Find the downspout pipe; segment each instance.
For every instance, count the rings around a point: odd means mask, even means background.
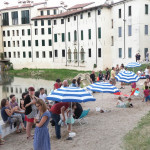
[[[80,61],[79,56],[79,31],[78,18],[78,14],[77,17],[77,38],[78,44],[77,42],[78,46],[78,67],[79,65],[79,59]]]
[[[33,37],[32,33],[33,35],[32,29],[31,16],[31,7],[30,10],[30,24],[31,36],[31,45],[32,57],[32,63],[33,61]]]
[[[65,47],[66,51],[65,49],[66,53],[66,67],[67,65],[67,36],[66,23],[66,17],[65,19]]]
[[[97,65],[97,17],[96,12],[97,14],[97,9],[95,9],[95,30],[96,42],[96,67]]]
[[[53,20],[51,20],[52,28],[52,51],[53,61],[54,63],[54,54],[55,56],[54,51],[54,33],[53,28],[54,28],[53,24]]]
[[[126,18],[125,13],[126,15],[126,11],[125,8],[126,10],[125,3],[127,1],[124,1],[124,20],[123,18],[124,24],[124,60],[126,57],[126,52],[125,54],[126,48],[126,31],[125,27],[126,23]]]

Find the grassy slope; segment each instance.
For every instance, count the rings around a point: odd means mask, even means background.
[[[127,150],[150,150],[150,112],[144,117],[143,117],[136,127],[131,131],[124,137],[124,149]]]
[[[78,71],[74,70],[60,69],[24,69],[20,70],[10,70],[8,73],[13,76],[28,78],[40,78],[48,80],[57,80],[55,79],[60,78],[62,80],[66,79],[70,80],[76,76],[80,73],[86,73],[86,71]]]

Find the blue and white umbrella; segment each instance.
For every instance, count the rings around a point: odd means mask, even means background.
[[[96,82],[98,83],[94,83],[86,87],[87,89],[95,92],[108,93],[116,93],[120,91],[113,85],[109,83],[105,82]]]
[[[133,72],[129,71],[123,71],[119,73],[115,76],[115,77],[117,81],[122,82],[129,83],[138,82],[140,78]]]
[[[47,97],[48,100],[56,101],[61,102],[81,102],[79,103],[83,102],[94,101],[96,100],[89,92],[84,89],[83,89],[76,87],[64,87],[60,88],[51,92]]]
[[[140,67],[142,65],[136,62],[132,62],[130,63],[129,63],[125,66],[128,68]]]

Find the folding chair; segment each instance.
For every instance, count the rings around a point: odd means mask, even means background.
[[[75,120],[75,122],[77,122],[81,125],[85,123],[87,123],[88,125],[88,123],[85,119],[85,118],[88,114],[90,110],[90,109],[86,110],[83,110],[83,111],[81,115],[78,119]],[[84,122],[83,123],[83,121],[84,121]]]

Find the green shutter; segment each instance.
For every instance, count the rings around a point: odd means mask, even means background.
[[[81,40],[83,40],[83,30],[81,30]]]
[[[77,41],[77,31],[75,29],[74,34],[74,41]]]
[[[42,18],[41,22],[41,26],[44,26],[44,20]]]
[[[22,44],[22,46],[25,47],[25,41],[23,39]]]
[[[30,35],[30,29],[28,29],[28,35]]]
[[[23,58],[26,58],[26,55],[24,51],[23,54]]]
[[[51,28],[48,28],[48,34],[51,34]]]
[[[35,46],[38,46],[38,40],[35,40]]]
[[[52,43],[50,39],[49,42],[49,46],[52,46]]]
[[[62,33],[62,42],[66,41],[65,40],[65,35],[66,34]]]
[[[57,34],[54,34],[54,42],[57,42]]]
[[[89,34],[89,39],[91,39],[91,29],[88,30]]]
[[[28,40],[28,45],[30,48],[31,44],[31,40]]]
[[[68,32],[68,41],[70,41],[70,32]]]
[[[51,20],[48,20],[48,25],[51,25]]]
[[[45,46],[45,40],[42,40],[42,46]]]
[[[146,3],[145,8],[145,14],[148,14],[148,5]]]
[[[99,26],[98,31],[98,37],[100,40],[101,36],[101,28]]]
[[[32,56],[30,51],[29,54],[29,58],[33,57]]]

